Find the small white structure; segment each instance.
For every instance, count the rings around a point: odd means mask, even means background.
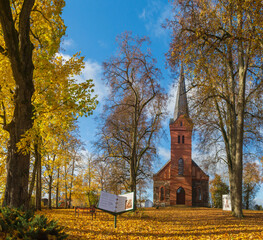
[[[225,211],[229,211],[233,210],[231,208],[231,200],[230,195],[222,195],[222,200],[223,210]]]
[[[151,200],[147,199],[146,201],[141,203],[141,207],[145,208],[152,207],[153,206],[153,202]]]

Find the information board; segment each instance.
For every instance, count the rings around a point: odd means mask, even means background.
[[[134,194],[133,192],[121,195],[117,195],[101,191],[98,207],[100,209],[110,212],[115,213],[119,213],[127,211],[132,210],[134,206]]]
[[[226,211],[231,211],[231,200],[230,195],[222,195],[222,200],[223,210]]]

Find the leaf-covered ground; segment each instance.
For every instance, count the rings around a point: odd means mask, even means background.
[[[68,239],[254,239],[263,239],[263,211],[244,211],[245,217],[240,220],[233,218],[230,212],[224,212],[218,209],[198,208],[169,207],[157,209],[153,208],[143,210],[136,214],[127,213],[117,217],[117,228],[114,230],[114,217],[106,213],[98,213],[96,219],[91,220],[91,216],[86,214],[81,214],[75,217],[74,210],[45,210],[41,212],[51,218],[57,219],[61,225],[65,226],[65,231],[69,235]]]

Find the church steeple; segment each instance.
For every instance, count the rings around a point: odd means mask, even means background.
[[[184,74],[183,63],[181,66],[181,70],[179,83],[177,91],[177,95],[176,99],[174,115],[173,121],[175,121],[180,115],[184,115],[188,117],[189,117],[189,113],[188,108],[187,98],[185,84]]]

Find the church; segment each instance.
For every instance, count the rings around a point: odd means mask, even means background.
[[[193,123],[189,116],[188,105],[183,68],[182,66],[181,70],[179,83],[177,93],[174,116],[170,121],[171,151],[171,155],[170,159],[153,177],[154,186],[153,187],[153,195],[154,204],[157,205],[173,206],[179,204],[189,206],[197,206],[204,207],[208,206],[209,192],[209,177],[192,159],[192,135]]]

